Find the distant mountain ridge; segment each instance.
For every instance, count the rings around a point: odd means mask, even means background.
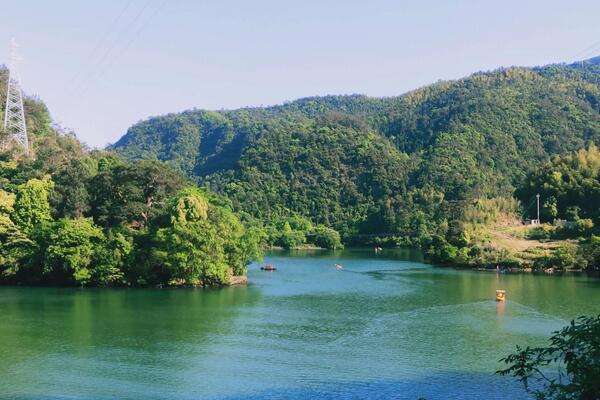
[[[280,105],[224,111],[193,110],[148,119],[132,126],[125,135],[109,148],[129,159],[158,159],[231,198],[236,207],[258,218],[268,219],[275,215],[300,214],[339,230],[345,235],[379,232],[403,232],[420,229],[415,221],[415,209],[438,221],[457,202],[483,197],[510,196],[529,171],[553,156],[577,150],[593,143],[600,144],[600,56],[581,62],[529,68],[513,67],[478,73],[462,79],[437,83],[395,97],[373,98],[361,95],[310,97]]]
[[[573,65],[571,66],[578,64],[591,64],[596,65],[600,64],[600,56],[597,56],[592,58],[576,62],[570,65]]]

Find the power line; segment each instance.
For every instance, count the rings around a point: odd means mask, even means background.
[[[98,53],[105,44],[107,40],[115,29],[131,4],[133,0],[128,0],[117,16],[112,21],[105,32],[100,39],[96,44],[93,49],[85,59],[89,62],[93,62],[93,61]],[[82,75],[83,71],[81,67],[68,84],[73,86]]]
[[[580,61],[579,59],[580,57],[587,58],[586,55],[596,55],[595,53],[600,50],[600,41],[597,41],[583,50],[577,53],[573,58],[576,61]]]
[[[125,27],[115,38],[110,45],[95,64],[96,66],[96,71],[93,71],[88,74],[86,79],[79,85],[82,89],[77,97],[81,97],[93,79],[97,77],[99,67],[100,68],[109,60],[109,56],[120,44],[128,34],[130,34],[131,29],[136,25],[140,18],[153,1],[151,0],[147,0],[130,22]]]
[[[108,66],[107,64],[103,72],[106,72],[126,51],[140,35],[147,25],[158,13],[166,4],[168,0],[164,0],[154,11],[148,18],[130,38],[130,39],[117,55],[110,60]]]
[[[106,61],[108,62],[104,64],[102,69],[96,74],[94,78],[98,79],[102,77],[118,60],[128,49],[133,43],[140,35],[147,25],[158,13],[166,4],[168,0],[164,0],[159,6],[155,8],[153,13],[141,24],[137,30],[133,32],[129,39],[116,55],[115,55]],[[81,99],[89,89],[91,80],[86,87],[84,87],[76,97],[76,99]],[[142,13],[143,13],[151,1],[147,1],[146,6],[142,9]],[[140,13],[138,16],[142,14]]]

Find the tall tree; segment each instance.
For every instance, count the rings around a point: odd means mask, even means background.
[[[48,176],[41,179],[31,179],[24,184],[18,187],[14,207],[13,220],[23,231],[27,233],[32,231],[36,225],[44,223],[52,220],[50,209],[49,197],[50,191],[54,185]]]

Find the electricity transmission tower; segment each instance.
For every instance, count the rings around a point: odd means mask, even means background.
[[[26,125],[21,86],[17,71],[17,63],[19,59],[17,55],[17,45],[14,39],[12,39],[11,46],[11,55],[8,80],[7,82],[6,103],[4,119],[4,129],[7,136],[5,143],[2,145],[9,145],[12,141],[21,146],[27,155],[29,152],[29,146]]]

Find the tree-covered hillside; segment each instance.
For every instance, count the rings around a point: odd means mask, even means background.
[[[570,153],[600,141],[600,65],[594,60],[568,65],[561,64],[535,68],[509,68],[477,74],[459,80],[439,83],[393,98],[371,98],[359,95],[306,98],[278,106],[214,112],[195,110],[148,119],[133,126],[111,149],[127,158],[161,160],[231,199],[235,208],[276,226],[291,216],[299,216],[338,230],[348,242],[370,234],[393,234],[397,242],[419,244],[432,242],[436,238],[460,247],[466,241],[464,229],[465,214],[479,198],[510,197],[528,174],[555,155]]]
[[[73,135],[59,132],[52,126],[50,115],[42,101],[25,97],[25,108],[31,152],[26,156],[20,148],[10,147],[4,131],[0,133],[3,149],[0,153],[0,283],[31,284],[116,286],[177,285],[211,286],[230,284],[233,276],[244,275],[246,266],[260,255],[261,232],[244,224],[232,210],[230,202],[208,191],[200,189],[180,174],[157,161],[128,161],[112,153],[101,151],[88,152]],[[6,81],[6,70],[0,70],[0,78]],[[6,95],[0,86],[0,99]]]

